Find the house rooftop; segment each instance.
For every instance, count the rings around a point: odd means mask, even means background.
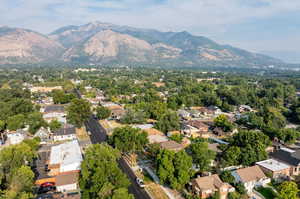
[[[255,163],[258,165],[272,171],[280,171],[286,169],[290,168],[289,167],[289,165],[285,164],[273,159],[270,159],[262,161]]]
[[[81,152],[80,147],[77,140],[73,140],[73,141],[68,142],[55,146],[54,145],[51,149],[50,156],[50,162],[49,160],[50,165],[56,165],[65,166],[74,164],[78,164],[79,165],[76,170],[78,170],[80,169],[80,165],[82,161],[82,156]]]
[[[295,151],[284,147],[281,147],[280,149],[272,153],[271,156],[272,158],[280,161],[290,165],[297,166],[300,164],[300,150]]]
[[[44,109],[44,113],[57,112],[64,112],[64,106],[60,105],[48,105],[50,106],[46,106]]]
[[[74,126],[69,124],[65,124],[63,127],[53,132],[54,135],[56,136],[67,135],[76,134],[76,130]]]
[[[148,129],[153,128],[154,125],[152,124],[141,124],[139,125],[133,125],[133,127],[138,128],[144,130]]]
[[[258,180],[266,177],[262,170],[257,165],[255,166],[249,167],[236,170],[236,172],[239,176],[243,183],[244,182],[256,181]]]
[[[66,185],[73,184],[78,182],[78,172],[69,172],[71,173],[67,173],[61,174],[55,177],[56,181],[56,186],[61,186]]]
[[[212,190],[218,189],[222,187],[225,183],[223,183],[217,174],[214,174],[214,175],[202,177],[199,177],[193,180],[196,185],[201,191]]]
[[[169,150],[178,151],[182,150],[184,147],[184,146],[172,140],[168,140],[170,141],[167,141],[159,143],[161,147],[161,148]]]

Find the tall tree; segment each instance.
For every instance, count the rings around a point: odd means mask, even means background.
[[[246,131],[242,130],[244,131],[240,131],[236,134],[229,140],[230,142],[223,152],[222,156],[222,160],[223,162],[227,162],[227,166],[230,163],[236,163],[248,166],[254,163],[255,162],[263,160],[267,158],[266,148],[270,143],[270,141],[268,137],[261,132],[255,131]]]
[[[111,199],[113,196],[117,199],[122,196],[130,199],[133,197],[124,191],[119,189],[126,189],[130,184],[124,173],[123,174],[118,166],[117,161],[120,157],[119,151],[113,148],[106,144],[96,144],[91,146],[86,150],[85,154],[85,158],[81,166],[81,173],[79,182],[82,193],[83,191],[82,198],[84,199],[88,199],[92,198],[97,199]]]
[[[147,133],[136,128],[133,128],[129,126],[124,126],[126,127],[117,128],[114,130],[112,135],[110,138],[110,143],[115,147],[118,149],[123,152],[134,152],[142,150],[148,142]]]
[[[173,112],[168,112],[162,116],[155,125],[155,127],[165,133],[175,130],[179,130],[180,127],[179,118],[177,114]]]
[[[67,119],[69,123],[74,125],[79,128],[88,120],[91,114],[91,112],[90,103],[87,101],[83,99],[73,99],[67,109]]]
[[[298,196],[299,190],[296,183],[291,181],[286,181],[281,184],[280,185],[278,188],[278,198],[281,199],[298,199]]]
[[[98,119],[105,119],[109,117],[110,117],[111,111],[107,108],[102,106],[98,106],[96,109],[96,115]]]
[[[29,126],[29,132],[32,134],[36,133],[40,127],[44,126],[45,127],[47,125],[44,119],[43,118],[42,114],[38,112],[32,112],[34,113],[29,114],[27,118],[27,122],[26,122]]]
[[[157,172],[161,182],[163,183],[170,184],[172,188],[179,189],[181,189],[185,184],[189,182],[190,179],[193,174],[192,169],[192,159],[185,151],[181,151],[176,153],[172,151],[166,150],[161,150],[157,156],[156,160],[157,166]]]
[[[197,143],[192,143],[190,146],[191,156],[193,157],[193,161],[199,168],[201,172],[207,171],[210,169],[210,165],[213,160],[214,160],[216,153],[208,148],[208,143],[204,142],[195,142]]]

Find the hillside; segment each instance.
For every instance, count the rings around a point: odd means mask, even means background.
[[[39,63],[55,61],[56,62],[65,62],[103,64],[119,64],[142,65],[171,66],[194,66],[198,67],[205,66],[225,66],[256,67],[283,64],[280,60],[260,54],[253,53],[227,45],[221,45],[205,37],[199,36],[195,36],[187,32],[162,32],[150,29],[141,29],[99,22],[94,22],[79,26],[68,26],[60,28],[47,36],[29,30],[5,27],[0,29],[0,64],[11,63]]]
[[[30,30],[22,29],[18,28],[0,27],[0,64],[23,63],[29,63],[46,62],[52,60],[56,60],[59,55],[64,51],[64,47],[60,43],[48,38],[48,37]]]

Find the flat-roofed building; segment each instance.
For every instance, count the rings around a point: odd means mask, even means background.
[[[269,159],[267,160],[261,161],[256,163],[256,165],[257,165],[261,168],[263,172],[275,179],[284,179],[289,177],[290,175],[290,166],[284,163],[278,161],[274,159]]]
[[[77,140],[73,140],[73,141],[68,142],[55,146],[54,145],[51,149],[50,155],[49,166],[48,166],[50,170],[49,175],[57,175],[61,173],[73,171],[79,171],[82,160],[82,155],[79,144]]]

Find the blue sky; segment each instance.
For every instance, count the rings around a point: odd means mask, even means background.
[[[69,25],[79,25],[94,21],[99,21],[144,28],[152,28],[164,31],[181,31],[185,30],[197,35],[205,36],[224,44],[229,44],[256,52],[263,52],[283,59],[290,62],[300,62],[300,1],[296,0],[1,0],[0,9],[0,25],[6,25],[16,27],[23,27],[35,30],[44,33],[48,33],[62,26]]]

